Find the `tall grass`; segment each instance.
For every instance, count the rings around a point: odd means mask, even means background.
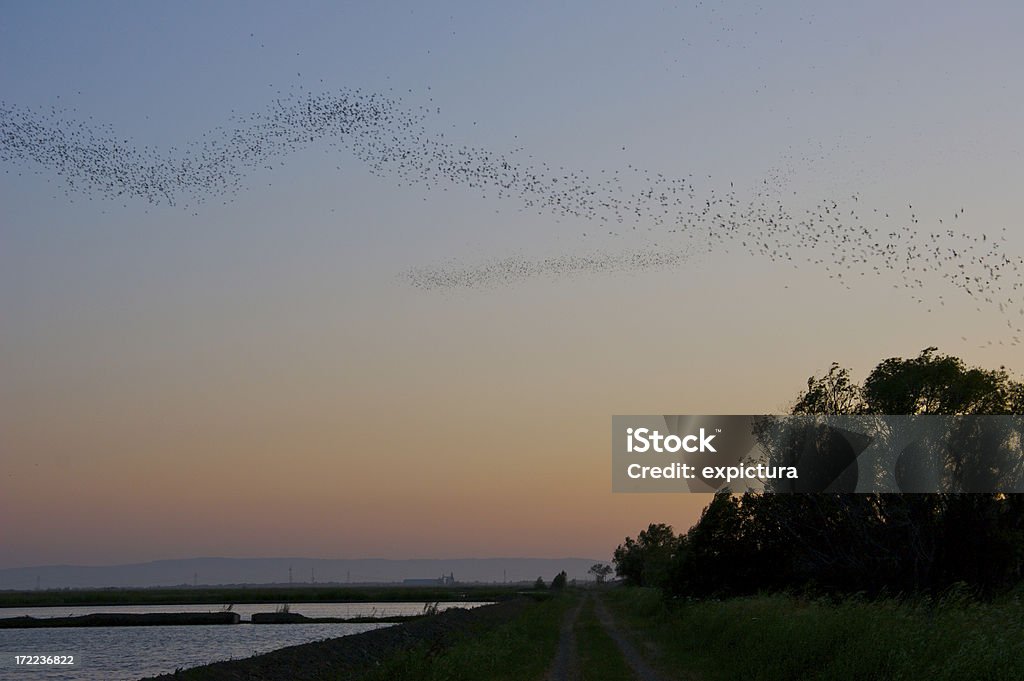
[[[694,674],[706,680],[765,679],[841,679],[1018,680],[1024,678],[1024,605],[1020,591],[995,602],[979,602],[956,589],[942,599],[888,600],[869,601],[853,598],[841,601],[803,600],[781,594],[667,605],[653,590],[621,589],[608,594],[608,603],[628,625],[657,646],[663,667]]]
[[[358,677],[359,681],[477,681],[484,679],[491,681],[519,681],[542,678],[554,657],[558,642],[560,625],[567,609],[576,601],[569,595],[529,604],[514,620],[490,629],[468,631],[451,645],[440,650],[420,646],[393,656],[383,662],[377,669]]]

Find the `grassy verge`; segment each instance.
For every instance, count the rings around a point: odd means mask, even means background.
[[[600,624],[596,615],[593,599],[588,599],[581,611],[574,630],[579,657],[581,676],[586,681],[596,680],[607,681],[634,681],[635,678],[615,643]]]
[[[853,599],[838,603],[802,600],[779,595],[684,603],[667,608],[656,591],[640,589],[621,589],[608,592],[607,600],[622,622],[656,645],[663,664],[670,669],[691,672],[708,681],[737,679],[950,679],[1024,679],[1024,604],[1019,593],[991,603],[981,603],[955,595],[944,599],[908,601],[883,600],[870,602]]]
[[[359,681],[478,681],[482,679],[497,681],[525,681],[541,679],[551,664],[558,644],[560,623],[566,612],[575,602],[575,596],[566,595],[530,603],[516,619],[488,630],[472,630],[463,635],[454,643],[440,650],[419,646],[391,657],[373,671],[358,677]]]

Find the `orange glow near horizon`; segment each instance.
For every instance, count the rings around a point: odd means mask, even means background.
[[[946,3],[894,10],[889,3],[836,3],[811,13],[803,3],[606,4],[535,3],[527,12],[514,3],[394,4],[388,3],[247,3],[242,16],[224,3],[204,3],[201,20],[166,3],[5,3],[0,46],[0,566],[108,564],[191,557],[581,557],[608,561],[617,545],[655,522],[690,528],[709,499],[704,495],[611,493],[611,418],[617,414],[786,414],[808,382],[838,361],[859,381],[886,357],[914,357],[929,345],[981,368],[1024,373],[1024,233],[1019,224],[1021,78],[1021,8]]]

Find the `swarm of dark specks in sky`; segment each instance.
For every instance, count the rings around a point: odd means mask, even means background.
[[[461,288],[496,288],[529,278],[554,278],[593,273],[627,273],[641,270],[678,267],[690,258],[691,249],[667,250],[659,251],[596,252],[587,254],[573,254],[540,258],[531,258],[523,256],[510,256],[472,265],[455,262],[434,266],[412,268],[400,275],[406,282],[418,288],[426,290]]]
[[[947,299],[935,292],[942,281],[971,297],[980,305],[998,309],[1008,323],[1011,344],[1018,345],[1024,335],[1024,258],[1004,253],[1002,233],[976,235],[959,228],[966,221],[963,208],[925,228],[912,204],[898,215],[862,205],[859,194],[823,200],[811,209],[795,210],[786,206],[773,179],[743,200],[735,189],[699,188],[694,174],[672,177],[635,167],[587,172],[537,161],[518,150],[506,153],[455,143],[427,127],[428,118],[440,110],[423,106],[410,109],[393,97],[352,88],[330,93],[291,92],[272,99],[267,109],[213,130],[187,146],[160,150],[117,138],[111,129],[76,120],[73,111],[26,108],[0,103],[0,163],[54,172],[66,182],[68,192],[192,208],[208,199],[232,200],[253,174],[275,169],[291,153],[317,144],[351,154],[375,174],[432,189],[464,186],[488,196],[517,202],[521,208],[593,226],[578,237],[639,237],[656,248],[601,256],[563,256],[537,261],[509,258],[479,265],[450,264],[406,272],[407,282],[424,289],[488,286],[543,274],[620,271],[672,266],[685,250],[667,243],[675,234],[712,251],[735,248],[782,264],[819,266],[830,277],[850,287],[859,277],[886,275],[931,310],[945,305]]]

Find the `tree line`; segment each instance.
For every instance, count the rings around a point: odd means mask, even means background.
[[[614,552],[615,573],[629,583],[662,588],[669,596],[720,597],[781,590],[820,593],[864,593],[869,595],[940,592],[961,583],[983,596],[992,595],[1020,582],[1024,574],[1024,495],[988,493],[858,494],[850,493],[781,494],[725,493],[717,494],[693,527],[678,536],[669,524],[652,524],[635,538],[629,537]],[[791,412],[798,415],[884,414],[1024,415],[1024,383],[1013,380],[1004,366],[994,371],[969,367],[959,358],[938,354],[937,348],[928,348],[912,359],[884,359],[860,385],[853,381],[849,370],[834,364],[823,377],[811,377]]]

